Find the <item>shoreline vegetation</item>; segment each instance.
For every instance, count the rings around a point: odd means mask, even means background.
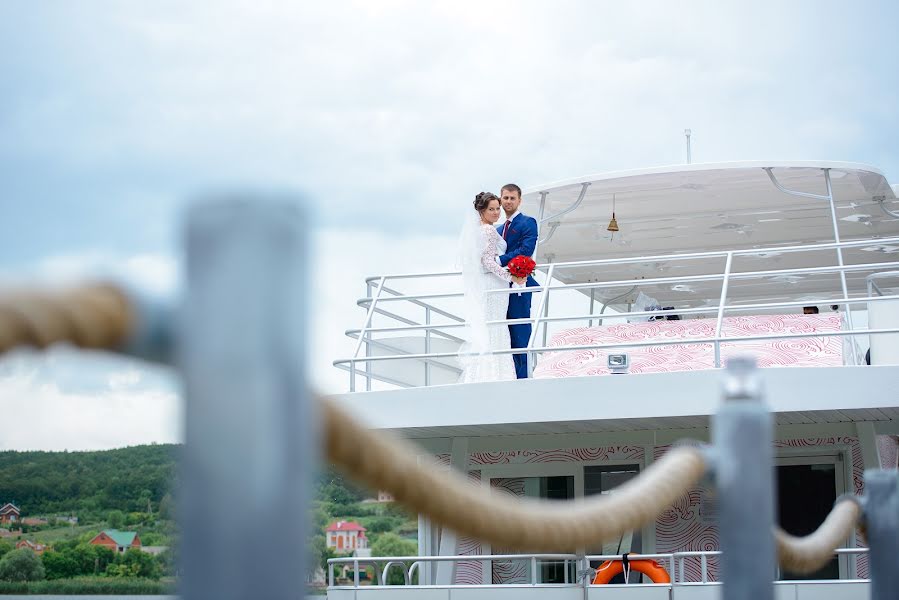
[[[18,594],[27,595],[85,595],[89,594],[106,595],[172,595],[176,593],[176,584],[173,579],[163,580],[153,580],[145,578],[118,578],[89,576],[75,578],[20,582],[0,581],[0,595]]]
[[[23,568],[0,568],[0,594],[117,594],[121,595],[174,594],[177,584],[177,551],[180,534],[176,518],[179,456],[183,446],[171,444],[154,444],[110,450],[78,452],[0,451],[0,504],[13,503],[30,522],[0,525],[8,530],[0,539],[0,562],[29,553],[33,558],[23,559]],[[344,555],[326,547],[325,528],[336,520],[353,520],[364,526],[373,555],[414,555],[417,550],[417,516],[408,514],[394,503],[380,503],[370,500],[378,495],[355,485],[338,472],[326,467],[315,476],[313,501],[309,509],[310,534],[307,539],[308,572],[321,574],[327,571],[327,558]],[[121,554],[89,543],[98,533],[109,528],[137,532],[143,546],[166,547],[158,556],[134,549]],[[48,547],[40,556],[26,549],[15,549],[16,544],[25,540]],[[306,594],[321,593],[321,580],[311,583]]]

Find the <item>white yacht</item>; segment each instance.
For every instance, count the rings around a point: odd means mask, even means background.
[[[334,362],[349,373],[348,392],[333,398],[374,429],[390,430],[416,443],[420,451],[490,490],[528,497],[571,499],[608,492],[638,474],[681,439],[709,440],[709,421],[719,404],[720,369],[732,355],[753,355],[761,368],[766,400],[774,415],[778,521],[787,532],[802,536],[816,529],[841,493],[862,493],[864,468],[897,468],[899,423],[899,193],[874,166],[836,162],[743,162],[687,165],[602,174],[539,186],[524,193],[521,211],[539,219],[540,235],[536,255],[541,286],[533,298],[534,331],[528,348],[532,377],[519,381],[458,384],[457,354],[463,333],[458,273],[388,274],[367,278],[363,325],[346,333],[358,340],[355,355]],[[404,559],[350,557],[333,561],[350,567],[346,579],[330,578],[328,598],[529,598],[708,598],[720,593],[715,496],[701,486],[686,493],[647,527],[572,555],[518,555],[442,530],[422,516],[419,520],[418,557]],[[867,598],[868,566],[861,536],[850,537],[825,569],[805,578],[778,572],[777,598]],[[656,561],[671,581],[659,583],[637,572],[602,585],[580,580],[585,562],[595,566],[627,553]],[[385,586],[390,573],[401,573],[405,585]]]

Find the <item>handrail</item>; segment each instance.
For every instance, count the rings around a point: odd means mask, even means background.
[[[441,315],[456,321],[464,321],[461,317],[432,305],[422,302],[412,302],[415,304],[427,310],[431,310]],[[385,286],[385,291],[398,296],[403,294]]]
[[[562,268],[614,264],[627,264],[643,262],[650,262],[678,260],[689,260],[702,258],[723,257],[729,252],[737,256],[746,256],[770,254],[778,254],[834,249],[838,247],[850,248],[899,243],[899,236],[880,238],[870,238],[841,242],[837,244],[833,242],[779,247],[775,246],[768,247],[732,250],[721,250],[689,253],[653,255],[633,257],[626,257],[603,259],[590,259],[578,261],[543,263],[537,265],[536,269],[546,269],[552,263],[558,268]],[[383,275],[389,280],[416,279],[431,277],[461,276],[462,271],[438,271],[434,272],[400,273]],[[381,276],[368,276],[363,282],[377,281]]]
[[[756,341],[763,341],[820,337],[833,337],[890,334],[899,333],[899,328],[887,328],[883,329],[868,329],[796,333],[783,335],[763,335],[759,336],[686,338],[670,339],[654,341],[639,341],[608,344],[584,344],[564,346],[544,346],[531,348],[531,352],[550,352],[578,350],[608,349],[696,344],[713,344],[717,341],[738,343]],[[350,362],[377,361],[406,359],[446,358],[460,356],[458,352],[449,352],[445,353],[415,354],[392,356],[373,357],[366,359],[341,359],[334,361],[334,365]],[[478,354],[500,355],[522,353],[522,348],[485,351]]]
[[[820,267],[804,267],[759,271],[748,271],[730,274],[731,279],[748,279],[789,275],[841,272],[858,272],[899,266],[899,260],[879,263],[865,263],[839,266],[831,265]],[[724,278],[724,273],[715,274],[617,280],[564,284],[553,286],[554,290],[574,290],[631,286],[635,284],[646,285],[673,283],[683,283],[720,280]],[[462,297],[464,292],[448,292],[444,293],[407,295],[379,299],[380,303],[388,302],[409,301],[419,299],[436,299]],[[504,287],[485,291],[489,294],[508,295],[522,291],[517,288],[508,288]],[[532,293],[546,291],[550,286],[545,285],[528,287],[527,291]],[[367,302],[369,298],[362,298],[358,302]],[[846,298],[841,298],[840,303],[845,302]],[[550,267],[559,267],[553,263]]]
[[[840,298],[824,298],[809,300],[791,301],[768,303],[725,305],[724,309],[728,312],[744,312],[756,310],[766,310],[779,308],[802,307],[812,305],[830,305],[842,303],[851,304],[862,304],[887,300],[899,300],[899,295],[889,295],[887,296],[873,296],[851,299],[847,302]],[[709,306],[705,307],[660,309],[651,311],[642,311],[624,312],[609,316],[608,318],[629,318],[647,316],[653,316],[718,313],[719,306]],[[417,325],[370,328],[366,331],[377,333],[428,330],[466,327],[465,323]],[[586,313],[575,315],[569,315],[541,318],[545,322],[557,322],[587,320],[597,317],[595,313]],[[529,318],[506,319],[486,321],[486,325],[502,325],[530,323],[534,323],[536,318]],[[345,331],[345,335],[352,337],[361,333],[362,329],[350,329]]]
[[[534,327],[524,349],[489,351],[491,355],[528,353],[531,368],[535,363],[538,353],[568,350],[630,348],[644,346],[636,343],[606,345],[572,346],[547,346],[547,334],[550,323],[593,319],[593,308],[588,315],[550,316],[548,306],[549,290],[558,291],[632,288],[636,286],[667,285],[697,282],[721,282],[721,293],[715,306],[622,313],[628,318],[647,316],[715,314],[715,336],[703,339],[649,342],[646,346],[661,346],[677,344],[712,343],[714,352],[714,367],[721,367],[721,344],[763,338],[757,337],[722,338],[723,321],[726,314],[824,303],[842,306],[849,331],[838,334],[849,339],[848,364],[858,364],[858,348],[854,335],[887,333],[891,331],[855,330],[851,321],[851,306],[875,301],[870,295],[862,300],[849,297],[847,279],[849,273],[871,274],[899,267],[899,261],[842,264],[842,249],[888,243],[894,240],[899,244],[899,237],[857,240],[800,246],[717,251],[657,257],[666,260],[687,260],[714,257],[725,257],[724,271],[692,275],[653,277],[646,279],[633,278],[573,283],[553,282],[553,276],[557,269],[654,261],[655,257],[614,258],[546,265],[544,284],[527,288],[528,293],[542,293],[534,317],[491,321],[487,325],[496,326],[530,323]],[[378,279],[377,298],[365,297],[356,302],[371,314],[377,312],[400,322],[400,326],[371,327],[369,315],[362,329],[349,329],[345,333],[359,344],[366,343],[376,344],[372,337],[377,333],[414,332],[423,331],[426,339],[433,334],[458,343],[463,341],[461,336],[451,334],[450,330],[466,327],[465,321],[450,312],[435,306],[432,300],[456,299],[465,295],[461,292],[445,291],[434,293],[404,294],[386,285],[392,277],[385,275]],[[726,304],[731,281],[767,280],[798,275],[812,276],[839,273],[843,297],[829,299],[776,302],[758,302],[751,304]],[[760,256],[790,252],[807,252],[831,248],[838,249],[837,264],[814,266],[733,272],[734,258],[740,256]],[[457,352],[433,353],[427,343],[424,354],[400,353],[391,357],[356,357],[349,362],[352,368],[358,360],[366,365],[365,375],[369,390],[372,377],[370,365],[381,360],[425,360],[426,385],[430,385],[430,359],[449,359],[458,356]],[[442,324],[414,322],[384,308],[387,304],[408,302],[450,318],[453,322]],[[516,288],[500,287],[486,293],[508,295],[521,292]],[[544,329],[542,345],[536,340],[542,325]],[[348,363],[344,358],[332,362],[336,367]],[[793,334],[773,339],[786,339],[804,336]],[[411,279],[423,275],[402,275],[399,279]],[[374,278],[367,278],[369,289]]]
[[[403,356],[401,349],[386,343],[381,340],[368,339],[367,342],[375,346],[402,353],[396,356]],[[426,362],[448,370],[454,371],[458,373],[462,373],[460,369],[433,359],[422,359]],[[361,362],[357,359],[353,359],[357,362]]]
[[[514,554],[463,555],[386,557],[337,557],[326,560],[329,567],[329,588],[348,587],[334,584],[332,567],[341,565],[370,564],[374,567],[379,581],[378,585],[386,585],[386,571],[391,566],[401,566],[404,570],[404,578],[407,586],[416,572],[420,571],[422,563],[507,561],[580,562],[587,564],[621,559],[621,554],[593,554],[583,555],[569,554],[524,553]],[[667,564],[671,582],[667,585],[690,584],[710,584],[708,559],[722,556],[722,550],[702,550],[700,551],[679,551],[656,553],[628,553],[629,560],[653,560]],[[700,579],[696,582],[687,581],[685,564],[688,559],[700,559]],[[837,548],[828,553],[834,556],[861,555],[870,553],[868,547],[855,547],[853,548]],[[540,585],[582,587],[583,583],[576,581]],[[419,581],[418,586],[439,588],[444,586],[439,584],[423,583]],[[866,581],[868,580],[850,579],[836,581]],[[520,585],[522,584],[491,584],[505,586]],[[386,565],[382,570],[378,570],[378,565]],[[657,584],[631,584],[635,585],[659,585]],[[473,586],[480,584],[467,584]],[[450,584],[456,586],[461,584]]]

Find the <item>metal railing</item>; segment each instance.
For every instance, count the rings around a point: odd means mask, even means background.
[[[622,559],[620,554],[583,555],[567,554],[501,554],[495,555],[416,556],[398,557],[353,557],[333,558],[328,560],[328,588],[350,587],[355,589],[361,587],[361,572],[370,565],[375,575],[371,587],[389,585],[387,576],[392,569],[401,568],[404,584],[428,587],[447,587],[443,585],[420,581],[423,572],[422,565],[426,563],[476,563],[521,561],[528,563],[528,583],[494,583],[483,581],[479,584],[448,584],[455,586],[459,585],[508,587],[513,585],[578,587],[592,584],[594,570],[590,569],[589,564]],[[672,580],[669,585],[705,585],[721,583],[712,574],[709,566],[710,560],[723,555],[720,550],[704,551],[683,551],[667,553],[628,554],[630,560],[648,559],[662,563]],[[539,567],[548,563],[563,564],[563,582],[551,583],[539,581]],[[834,553],[834,557],[868,555],[868,548],[838,548]],[[352,583],[339,584],[334,570],[343,566],[352,567]],[[686,565],[690,560],[699,562],[698,580],[694,581],[689,577]],[[853,567],[847,577],[832,581],[868,581],[858,578]],[[778,568],[775,581],[781,581],[782,571]],[[631,585],[659,585],[650,583],[631,583]],[[577,574],[572,578],[572,566]],[[420,578],[414,585],[416,574]]]
[[[714,351],[714,367],[721,367],[721,344],[754,341],[837,336],[851,341],[845,361],[852,365],[862,364],[857,346],[852,340],[858,336],[899,333],[899,329],[855,329],[851,326],[850,307],[875,302],[899,299],[898,295],[885,295],[869,282],[867,296],[852,298],[843,282],[847,273],[896,273],[899,261],[855,264],[843,264],[841,250],[899,243],[899,237],[807,245],[579,261],[538,265],[545,274],[545,284],[528,288],[528,292],[543,293],[530,318],[494,320],[488,322],[488,326],[531,323],[533,327],[527,347],[489,351],[491,355],[528,353],[531,370],[538,354],[576,350],[615,349],[692,344],[712,344]],[[366,318],[362,328],[349,330],[345,333],[357,341],[353,357],[334,361],[333,365],[350,373],[350,392],[356,391],[356,375],[363,375],[368,391],[374,379],[402,387],[415,387],[409,383],[373,373],[372,364],[384,361],[411,360],[422,361],[425,370],[424,385],[430,385],[434,368],[455,373],[461,372],[451,361],[459,356],[459,352],[431,352],[434,335],[459,344],[463,339],[450,333],[467,325],[461,317],[435,305],[433,302],[463,297],[462,292],[403,294],[385,284],[392,281],[453,277],[462,273],[454,271],[380,276],[365,279],[370,293],[356,303],[367,309]],[[721,281],[721,291],[716,305],[701,307],[619,313],[613,316],[628,318],[673,315],[715,315],[715,335],[706,338],[648,340],[640,342],[612,344],[547,345],[548,324],[576,321],[589,322],[596,317],[593,310],[583,314],[550,317],[548,309],[550,293],[568,290],[590,291],[591,296],[596,289],[678,284]],[[816,304],[840,306],[849,329],[837,332],[727,337],[722,335],[722,326],[726,314],[789,309]],[[727,300],[731,282],[809,274],[839,274],[841,289],[835,294],[820,298],[730,305]],[[599,268],[659,261],[690,261],[711,258],[724,258],[724,267],[721,272],[693,275],[565,284],[552,279],[554,274],[565,269],[591,267]],[[733,272],[732,265],[736,257],[822,251],[839,250],[839,264],[783,269]],[[417,332],[424,332],[424,352],[408,352],[391,345],[390,338],[375,339],[373,335]],[[414,321],[384,307],[397,303],[407,303],[426,310],[424,322]],[[398,326],[374,327],[371,320],[375,313],[402,323]],[[370,350],[373,346],[393,350],[395,354],[372,356]],[[509,295],[520,290],[501,288],[487,293]],[[451,322],[437,324],[432,321],[435,313]],[[543,329],[542,344],[537,342],[541,325]],[[363,344],[367,350],[364,356],[358,355]]]

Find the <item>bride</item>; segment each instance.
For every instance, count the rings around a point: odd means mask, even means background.
[[[495,227],[501,212],[499,197],[489,192],[480,192],[473,202],[476,214],[467,219],[463,227],[460,243],[468,340],[460,350],[460,363],[462,368],[461,383],[517,379],[512,354],[487,355],[490,350],[504,350],[512,348],[508,326],[503,324],[487,326],[487,322],[506,319],[509,298],[508,294],[490,294],[489,290],[508,288],[510,282],[523,283],[524,279],[514,277],[498,263],[497,257],[506,251],[506,242],[498,233]]]

